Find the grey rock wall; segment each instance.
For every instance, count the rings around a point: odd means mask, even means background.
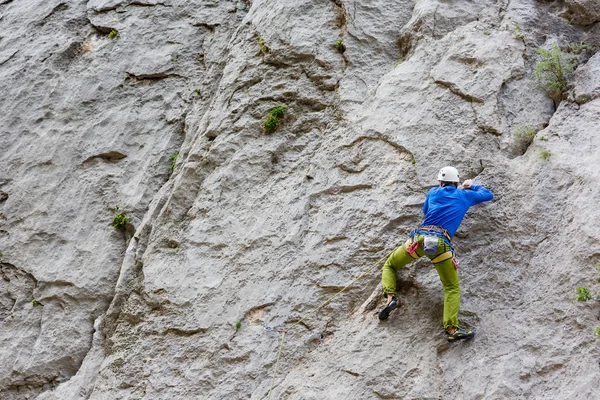
[[[286,336],[271,397],[282,399],[595,398],[600,377],[599,351],[593,328],[598,325],[598,305],[574,302],[575,287],[594,284],[600,249],[596,212],[599,137],[597,133],[600,57],[585,51],[563,97],[551,99],[535,81],[536,48],[584,42],[600,48],[600,29],[592,1],[327,1],[323,0],[185,1],[29,1],[0,1],[0,209],[0,391],[2,399],[267,399],[283,329],[307,317]],[[462,289],[461,322],[478,330],[475,340],[448,347],[440,326],[443,296],[437,273],[427,261],[414,262],[399,277],[401,307],[383,324],[375,316],[381,304],[378,268],[315,314],[309,313],[404,241],[406,232],[421,222],[421,205],[440,167],[450,164],[496,193],[495,201],[472,208],[456,236]],[[281,105],[288,107],[277,132],[266,133],[262,125],[271,108]],[[525,124],[540,132],[529,146],[515,141],[512,133]],[[125,233],[111,227],[115,206],[132,217]],[[336,50],[336,40],[343,39],[345,51]]]

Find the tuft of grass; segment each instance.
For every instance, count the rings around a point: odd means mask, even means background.
[[[395,64],[394,68],[398,67],[397,66],[401,65],[403,61],[399,61]]]
[[[540,135],[539,140],[543,141],[547,141],[548,140],[546,136],[541,136]]]
[[[201,90],[202,89],[198,88],[196,90],[195,88],[195,93],[199,96],[201,96]]]
[[[109,39],[113,39],[117,37],[119,33],[118,30],[113,28],[109,33],[108,36]]]
[[[335,42],[335,47],[340,53],[344,53],[346,49],[345,45],[343,43],[343,39],[341,38]]]
[[[269,51],[268,47],[267,47],[263,38],[261,37],[259,37],[258,41],[261,51],[263,54],[267,54]]]
[[[113,221],[112,226],[117,229],[120,230],[125,230],[128,222],[130,218],[128,215],[119,212],[119,208],[120,207],[116,206],[114,212],[115,212]]]
[[[43,306],[43,304],[35,299],[36,298],[32,298],[32,303],[33,307]]]
[[[486,35],[490,35],[489,29],[488,31],[487,29],[483,31],[483,34]]]
[[[172,161],[170,167],[170,169],[171,173],[174,169],[179,155],[179,151],[172,156],[168,157],[170,158],[168,159]]]
[[[273,132],[278,129],[280,125],[280,121],[285,115],[286,106],[277,106],[270,111],[264,123],[264,128],[266,132]]]
[[[518,142],[525,143],[529,143],[533,140],[537,133],[529,124],[524,125],[526,126],[518,125],[516,126],[515,131],[513,135],[514,140]]]
[[[240,329],[242,324],[241,325],[241,321],[237,321],[235,325],[235,327],[236,331]]]
[[[416,161],[414,157],[411,159],[411,162],[414,166],[416,163]]]
[[[545,161],[546,161],[551,157],[552,153],[548,150],[543,150],[538,153],[539,157]]]
[[[544,89],[551,93],[562,92],[566,89],[568,80],[572,74],[575,66],[577,65],[577,59],[573,56],[567,56],[559,49],[557,45],[553,45],[552,49],[548,50],[539,47],[536,51],[540,56],[535,68],[535,73],[536,79]]]

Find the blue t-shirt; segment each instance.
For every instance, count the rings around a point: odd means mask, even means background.
[[[470,185],[471,190],[462,190],[458,189],[453,186],[439,187],[432,188],[428,193],[423,206],[423,211],[425,215],[425,220],[420,226],[434,225],[442,227],[447,230],[452,238],[461,223],[466,213],[471,206],[493,199],[493,194],[487,189],[482,186],[476,185]]]

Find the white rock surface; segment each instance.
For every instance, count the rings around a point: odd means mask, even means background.
[[[573,19],[574,2],[421,0],[413,2],[296,0],[212,1],[4,1],[0,1],[0,146],[0,346],[0,398],[5,399],[265,399],[268,394],[281,336],[275,331],[307,317],[286,336],[272,399],[595,398],[599,383],[598,304],[575,303],[575,287],[594,285],[600,254],[600,235],[596,215],[600,138],[597,133],[600,109],[597,54],[578,68],[558,109],[534,81],[537,46],[586,42],[600,48],[600,30],[588,2],[584,13],[591,23]],[[313,316],[309,313],[404,240],[407,231],[421,222],[421,204],[440,167],[448,163],[490,188],[497,198],[470,211],[454,241],[461,261],[462,323],[478,329],[475,340],[448,347],[440,327],[443,297],[437,274],[427,261],[416,262],[399,275],[401,307],[383,324],[375,316],[381,302],[378,268]],[[277,132],[266,134],[262,126],[269,110],[283,104],[287,112]],[[518,125],[542,129],[529,147],[523,149],[511,136]],[[115,205],[131,216],[131,227],[123,234],[110,226]],[[334,45],[340,37],[347,50],[341,54]],[[179,153],[172,174],[170,156]],[[548,161],[540,158],[541,151],[551,151]]]

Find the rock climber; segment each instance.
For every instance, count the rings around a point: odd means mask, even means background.
[[[458,320],[460,297],[460,290],[458,272],[458,262],[454,256],[451,240],[457,230],[469,208],[474,205],[493,199],[493,194],[483,186],[475,185],[471,179],[463,181],[463,190],[457,189],[461,178],[456,168],[448,166],[440,170],[438,176],[439,186],[431,189],[428,193],[423,206],[423,211],[425,218],[422,224],[410,232],[408,240],[391,254],[382,268],[382,284],[384,294],[387,298],[387,304],[379,313],[379,320],[385,320],[398,305],[396,294],[396,272],[411,262],[423,256],[427,256],[431,260],[439,275],[444,291],[443,325],[449,342],[453,342],[460,339],[468,339],[474,336],[474,331],[465,329],[459,329]]]

